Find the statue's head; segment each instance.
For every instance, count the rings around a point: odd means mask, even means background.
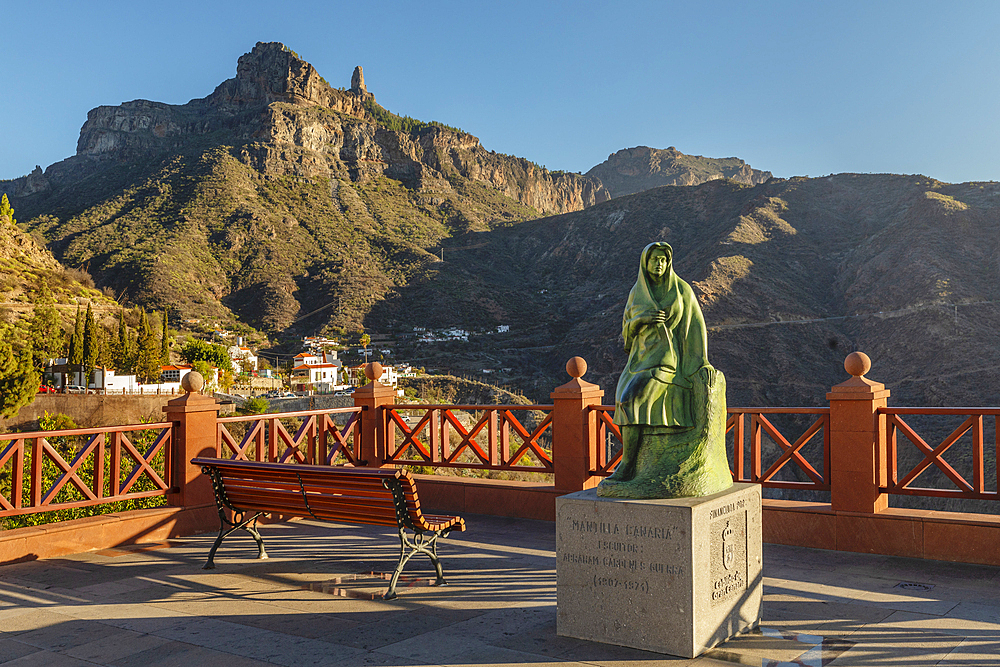
[[[657,242],[647,246],[643,253],[644,260],[643,267],[648,277],[657,283],[669,273],[672,256],[672,250],[668,243],[662,242]]]

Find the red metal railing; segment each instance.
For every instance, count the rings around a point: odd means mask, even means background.
[[[318,465],[334,465],[339,464],[364,465],[368,462],[360,461],[361,443],[360,417],[361,407],[218,418],[216,457],[221,458],[275,462],[293,462]],[[338,414],[350,415],[343,425],[338,425],[332,416]],[[230,429],[236,430],[236,424],[243,428],[244,433],[234,435]],[[289,429],[296,431],[293,436]]]
[[[731,454],[732,467],[731,472],[735,481],[762,483],[763,487],[806,490],[829,490],[830,449],[829,440],[829,408],[729,408],[725,432],[733,434]],[[596,413],[596,435],[591,447],[591,475],[608,476],[620,460],[621,432],[612,421],[614,406],[608,405],[590,406],[591,411]],[[792,443],[772,422],[766,415],[816,415],[815,419]],[[808,461],[802,450],[822,432],[822,461],[819,469]],[[808,480],[776,479],[778,475],[791,462]],[[765,437],[775,444],[777,455],[765,471],[763,461],[765,454]],[[745,468],[748,460],[750,465],[749,475]],[[746,420],[748,416],[750,420],[748,432]]]
[[[553,469],[551,449],[544,441],[550,437],[552,405],[450,405],[400,404],[383,409],[386,444],[386,462],[425,466],[552,473]],[[533,425],[526,426],[527,419],[520,420],[513,414],[520,411],[541,411],[547,413]],[[462,420],[456,412],[471,412],[472,419]],[[403,417],[400,413],[405,411],[416,412],[416,416]],[[395,442],[397,433],[401,435],[400,443]]]
[[[3,434],[0,438],[0,517],[13,517],[41,512],[95,506],[107,503],[166,495],[171,489],[169,474],[173,424],[167,422],[112,427]]]
[[[885,448],[888,483],[882,490],[893,494],[995,500],[1000,499],[997,490],[987,490],[984,426],[985,417],[993,417],[993,461],[995,489],[1000,489],[1000,429],[1000,408],[939,408],[888,407],[879,409],[878,413],[885,416]],[[955,416],[966,418],[934,448],[903,419],[903,415],[929,417]],[[900,433],[924,456],[920,462],[899,476],[900,452],[897,440]],[[939,471],[938,480],[958,487],[953,489],[912,486],[918,478],[932,467]],[[971,452],[964,461],[954,462],[963,456],[959,453],[952,458],[955,466],[943,458],[966,434],[970,434]],[[955,465],[967,469],[971,481],[958,471]]]

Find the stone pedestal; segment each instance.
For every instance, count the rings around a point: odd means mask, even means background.
[[[762,594],[761,494],[759,485],[739,483],[715,495],[693,498],[640,500],[599,498],[592,488],[556,499],[558,631],[559,635],[631,647],[690,658],[759,624]]]

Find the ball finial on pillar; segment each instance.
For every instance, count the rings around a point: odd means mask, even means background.
[[[855,377],[862,377],[871,369],[871,360],[865,353],[857,351],[847,355],[844,364],[845,370],[851,375]]]
[[[566,370],[569,375],[574,378],[581,378],[587,371],[587,362],[583,357],[575,356],[568,361],[566,365]]]
[[[189,393],[196,393],[201,391],[205,384],[204,377],[198,371],[191,371],[184,376],[181,381],[181,385],[184,390]]]
[[[371,381],[376,381],[382,376],[383,370],[383,366],[378,362],[367,363],[364,369],[365,376]]]

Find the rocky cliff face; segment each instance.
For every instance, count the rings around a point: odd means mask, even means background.
[[[617,197],[667,185],[693,186],[711,180],[724,178],[748,185],[755,185],[766,182],[772,176],[771,172],[756,170],[738,158],[710,158],[686,155],[672,147],[665,149],[655,149],[644,146],[621,150],[609,156],[608,160],[592,168],[586,175],[600,179],[613,196]]]
[[[598,179],[571,174],[554,175],[523,159],[486,151],[475,136],[455,129],[396,116],[379,106],[366,86],[361,68],[356,68],[349,90],[334,88],[310,65],[280,43],[260,43],[239,59],[236,77],[221,83],[210,96],[177,106],[143,100],[92,109],[80,133],[76,156],[50,167],[40,179],[25,177],[1,184],[12,196],[24,196],[76,182],[92,172],[102,161],[131,162],[184,149],[201,141],[240,146],[238,154],[245,163],[267,174],[359,180],[383,175],[401,181],[415,190],[450,190],[449,177],[458,176],[489,185],[509,197],[544,214],[574,211],[611,198]]]

